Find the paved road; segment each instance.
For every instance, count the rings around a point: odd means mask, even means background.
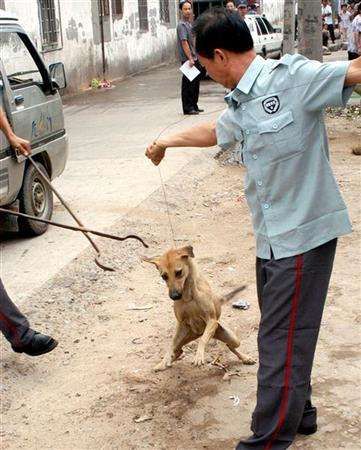
[[[166,126],[182,119],[179,96],[179,76],[177,68],[172,66],[159,69],[129,79],[106,91],[89,92],[69,99],[65,107],[66,126],[70,141],[70,156],[65,173],[56,181],[55,185],[82,219],[86,225],[102,230],[108,228],[160,186],[159,172],[144,156],[145,146]],[[80,233],[51,228],[45,235],[34,239],[19,239],[15,233],[7,236],[1,244],[1,275],[8,289],[20,305],[33,290],[55,274],[87,247],[88,243]],[[168,179],[190,161],[199,150],[172,150],[162,167],[163,178]],[[223,107],[223,90],[210,81],[202,85],[204,94],[200,103],[208,111],[218,110]],[[214,118],[217,114],[188,118],[173,128],[177,129]],[[73,223],[60,204],[55,202],[54,220],[66,223]]]

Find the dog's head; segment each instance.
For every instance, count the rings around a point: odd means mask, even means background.
[[[189,259],[194,257],[193,249],[192,246],[187,246],[177,249],[172,249],[160,256],[150,257],[152,258],[142,257],[143,261],[153,264],[157,267],[161,276],[168,286],[169,292],[169,296],[173,301],[181,300],[182,298],[185,282],[189,275],[190,268],[189,265]]]

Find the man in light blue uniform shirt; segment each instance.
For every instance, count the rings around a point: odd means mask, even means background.
[[[266,60],[256,55],[247,25],[236,15],[228,15],[222,8],[200,15],[195,24],[196,48],[201,62],[211,77],[232,91],[225,97],[228,107],[215,123],[202,124],[185,131],[157,141],[147,148],[146,154],[156,165],[160,163],[168,147],[205,147],[217,144],[225,148],[235,145],[239,161],[247,168],[245,190],[252,218],[257,244],[256,272],[258,297],[261,315],[258,337],[259,362],[257,396],[257,404],[252,417],[252,436],[239,442],[237,449],[283,450],[291,445],[297,433],[311,434],[317,431],[316,409],[311,402],[311,370],[338,237],[352,231],[347,210],[330,167],[327,135],[323,115],[324,108],[329,105],[344,106],[352,92],[352,86],[361,82],[361,58],[348,62],[322,64],[299,55],[285,55],[280,61]]]

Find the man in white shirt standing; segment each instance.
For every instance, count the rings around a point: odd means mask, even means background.
[[[328,27],[328,31],[329,31],[332,42],[333,44],[335,41],[334,26],[333,24],[332,9],[329,3],[329,0],[322,0],[322,8],[321,10],[322,14],[322,18],[327,25]]]

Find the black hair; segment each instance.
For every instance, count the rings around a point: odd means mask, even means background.
[[[193,26],[193,31],[196,38],[196,50],[198,54],[210,59],[214,58],[214,50],[218,48],[238,53],[243,53],[253,49],[254,46],[252,37],[246,22],[241,18],[239,14],[229,14],[223,7],[217,7],[203,13],[198,17]]]
[[[179,4],[179,8],[181,11],[183,6],[185,3],[189,3],[192,7],[192,4],[191,0],[180,0]]]
[[[236,6],[236,0],[226,0],[225,2],[226,6],[228,3],[233,3],[234,6]]]

